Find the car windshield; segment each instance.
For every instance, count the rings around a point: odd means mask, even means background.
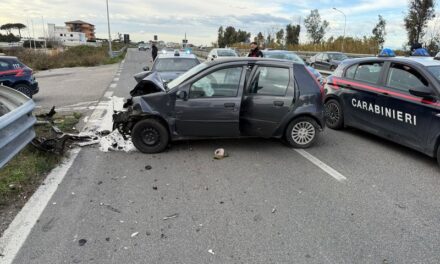
[[[268,58],[281,59],[297,62],[302,64],[306,64],[304,62],[299,56],[292,52],[266,52],[268,53],[264,53],[264,56]]]
[[[175,79],[167,84],[167,89],[171,90],[179,85],[184,81],[191,76],[208,67],[208,64],[206,63],[202,63],[192,68]]]
[[[440,66],[429,66],[431,67],[427,67],[428,71],[439,81],[440,81]]]
[[[170,71],[186,71],[199,64],[198,60],[196,59],[192,59],[172,58],[159,58],[155,64],[153,70],[161,72]]]
[[[340,61],[344,60],[348,58],[346,55],[337,53],[335,54],[330,54],[330,57],[334,60]]]
[[[217,52],[219,57],[235,57],[238,55],[234,52],[236,51],[230,50],[218,50]]]

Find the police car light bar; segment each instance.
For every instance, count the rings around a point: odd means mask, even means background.
[[[379,57],[394,57],[396,56],[393,50],[389,48],[386,48],[382,49],[378,56]]]
[[[424,48],[417,48],[419,49],[415,49],[412,53],[411,56],[416,56],[429,57],[430,55],[428,51]]]

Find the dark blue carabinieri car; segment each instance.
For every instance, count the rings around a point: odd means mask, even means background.
[[[0,84],[4,85],[19,91],[31,98],[34,94],[38,93],[39,89],[38,83],[35,78],[31,69],[23,63],[19,61],[17,57],[9,56],[0,56]]]
[[[314,144],[319,132],[325,127],[324,120],[323,89],[303,64],[282,60],[258,58],[229,58],[205,62],[193,68],[167,84],[164,83],[159,73],[152,73],[141,81],[130,93],[133,97],[126,104],[127,110],[113,115],[114,128],[119,130],[123,135],[130,136],[135,146],[142,152],[153,153],[163,151],[171,141],[186,139],[256,137],[285,139],[292,147],[306,148]]]
[[[340,129],[346,126],[355,127],[406,146],[436,158],[440,165],[440,61],[430,57],[394,57],[376,57],[346,60],[341,63],[332,76],[328,77],[325,89],[326,125],[334,129]]]

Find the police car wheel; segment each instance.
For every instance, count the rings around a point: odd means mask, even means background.
[[[140,151],[144,153],[158,153],[163,151],[167,147],[169,140],[169,135],[167,129],[158,121],[154,119],[144,119],[135,124],[132,131],[132,141],[135,147]]]
[[[30,98],[32,98],[32,93],[29,86],[25,84],[19,84],[14,87],[17,91],[18,91],[24,94]]]
[[[306,117],[300,117],[300,118],[293,120],[289,125],[287,129],[285,137],[287,141],[292,147],[297,148],[307,148],[311,146],[316,140],[318,135],[318,126],[316,122],[312,118]]]
[[[327,127],[334,129],[339,129],[343,128],[343,123],[344,119],[343,114],[343,110],[340,104],[337,100],[331,99],[325,103],[325,111],[326,123]]]

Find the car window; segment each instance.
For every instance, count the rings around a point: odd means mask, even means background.
[[[322,57],[322,59],[320,60],[325,61],[329,59],[329,58],[328,54],[323,54]]]
[[[406,65],[401,64],[393,63],[390,68],[387,79],[387,85],[388,87],[403,91],[408,92],[410,88],[415,88],[419,87],[428,86],[427,80],[419,73],[414,69]]]
[[[348,58],[346,55],[338,53],[334,53],[336,54],[331,54],[332,61],[333,60],[341,61],[344,60]]]
[[[235,57],[238,55],[234,52],[236,51],[230,50],[218,50],[217,52],[219,57]]]
[[[186,71],[199,64],[198,60],[196,59],[192,59],[172,58],[160,58],[155,62],[154,69],[156,71],[162,72],[165,71]]]
[[[0,60],[0,71],[3,71],[10,70],[10,65],[7,61],[3,60]]]
[[[356,64],[352,66],[351,66],[347,69],[345,73],[345,77],[349,79],[354,79],[354,78],[356,71],[358,65]]]
[[[315,56],[317,57],[315,58],[317,61],[321,61],[323,57],[323,55],[325,54],[321,53]]]
[[[189,96],[191,98],[199,98],[222,97],[233,97],[237,96],[238,91],[240,83],[240,79],[242,71],[242,67],[232,67],[234,68],[229,68],[218,70],[207,75],[198,80],[191,85]]]
[[[380,77],[382,68],[383,66],[383,62],[370,62],[368,63],[359,64],[359,65],[356,70],[354,78],[356,80],[375,84],[376,83],[378,82]]]
[[[284,96],[286,93],[290,78],[289,70],[288,68],[266,67],[259,67],[256,72],[256,76],[251,84],[249,91],[248,90],[249,94],[269,95],[276,96]]]

